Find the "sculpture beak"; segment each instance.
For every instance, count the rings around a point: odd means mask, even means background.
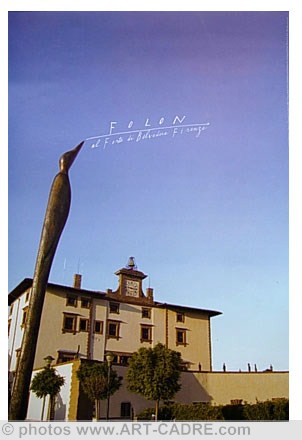
[[[64,172],[68,172],[75,159],[76,158],[78,153],[82,147],[85,141],[83,141],[79,144],[73,149],[63,154],[60,159],[61,169],[62,170],[64,170]]]
[[[85,141],[83,141],[79,144],[77,144],[79,145],[75,147],[74,150],[71,150],[75,152],[75,158],[76,156],[82,147]]]

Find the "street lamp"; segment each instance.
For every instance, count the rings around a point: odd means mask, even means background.
[[[47,367],[50,367],[52,362],[53,360],[54,362],[54,358],[53,357],[49,355],[50,356],[45,357],[44,360]]]
[[[54,359],[51,355],[48,355],[48,356],[44,358],[45,363],[45,367],[50,368],[52,363]],[[44,395],[43,398],[42,408],[41,417],[41,421],[43,421],[44,417],[45,404],[46,400],[46,395]]]
[[[111,365],[115,357],[113,353],[109,352],[108,351],[105,355],[108,367],[107,384],[107,405],[106,420],[109,420],[109,411],[110,393],[110,379]]]

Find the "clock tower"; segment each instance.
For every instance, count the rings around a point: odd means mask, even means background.
[[[142,282],[147,276],[142,272],[137,269],[135,262],[134,257],[129,257],[128,263],[126,267],[118,270],[115,274],[119,277],[119,286],[117,290],[114,294],[129,300],[132,300],[140,302],[153,302],[153,289],[147,288],[147,297],[143,292],[142,286]]]

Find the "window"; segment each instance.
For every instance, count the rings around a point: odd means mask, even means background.
[[[11,319],[9,319],[8,322],[8,337],[10,333],[11,323]]]
[[[76,358],[77,357],[77,353],[68,352],[60,351],[59,350],[58,355],[57,363],[62,363],[70,361]]]
[[[150,326],[141,325],[141,342],[152,342],[152,327]]]
[[[185,320],[185,316],[183,312],[177,312],[176,315],[176,321],[179,322],[184,322]]]
[[[187,345],[186,336],[186,330],[184,329],[176,329],[176,345]]]
[[[146,318],[150,319],[151,317],[151,309],[147,308],[142,308],[142,318]]]
[[[77,297],[75,296],[68,295],[66,299],[66,305],[68,306],[77,307]]]
[[[90,306],[90,299],[88,298],[81,298],[81,307],[84,308],[89,308]]]
[[[131,418],[131,403],[129,402],[121,402],[121,409],[120,414],[122,418]]]
[[[75,315],[68,314],[64,314],[63,319],[63,327],[62,331],[65,332],[71,332],[76,333],[76,326],[77,316]]]
[[[23,309],[23,313],[21,327],[24,327],[26,325],[27,317],[28,307],[27,307]]]
[[[128,361],[130,358],[130,356],[122,355],[121,354],[119,361],[120,361],[119,363],[123,365],[128,365]]]
[[[25,299],[25,302],[28,302],[30,293],[30,291],[27,291]]]
[[[10,306],[9,315],[11,315],[13,311],[14,305],[14,304],[13,302]]]
[[[97,333],[102,334],[103,332],[103,321],[101,321],[95,320],[94,323],[94,332]]]
[[[89,321],[88,319],[80,318],[79,327],[79,331],[82,331],[86,332],[88,331],[88,327]]]
[[[109,309],[110,313],[114,313],[119,314],[119,303],[109,303]]]
[[[120,323],[118,322],[108,321],[108,327],[107,334],[108,338],[114,338],[119,339],[119,333]]]

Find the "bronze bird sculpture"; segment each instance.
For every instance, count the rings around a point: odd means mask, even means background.
[[[71,201],[71,189],[69,179],[68,172],[84,143],[84,140],[78,146],[62,155],[59,161],[60,170],[54,178],[50,192],[43,225],[36,262],[28,310],[21,351],[13,387],[10,403],[9,416],[9,420],[23,420],[26,418],[32,370],[33,368],[38,335],[45,294],[49,275],[54,257],[60,237],[68,217]]]

